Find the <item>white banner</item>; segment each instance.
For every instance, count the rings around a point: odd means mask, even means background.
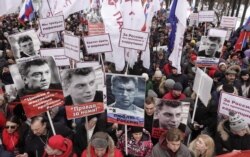
[[[86,36],[85,35],[84,40],[85,46],[88,54],[92,54],[104,52],[112,52],[112,47],[110,39],[109,34],[105,34],[103,35]]]
[[[77,68],[81,68],[92,67],[99,67],[100,66],[99,62],[95,62],[91,61],[93,62],[77,62],[76,65]]]
[[[140,50],[144,51],[146,49],[148,37],[149,34],[147,32],[143,32],[127,29],[122,29],[119,42],[119,46],[121,47],[133,49]]]
[[[222,15],[221,24],[220,22],[220,27],[225,28],[235,28],[237,20],[237,17],[223,16]]]
[[[200,11],[199,14],[199,22],[213,22],[214,20],[215,14],[213,10],[208,10],[210,11]]]
[[[0,0],[0,16],[16,12],[18,9],[19,6],[20,8],[22,1],[23,0],[11,0],[11,3],[10,0]]]
[[[58,66],[70,66],[70,62],[69,58],[64,55],[64,48],[55,48],[51,49],[41,49],[40,51],[40,55],[43,56],[52,56],[54,59],[57,67]]]
[[[224,115],[229,116],[229,112],[231,111],[236,112],[241,115],[248,124],[250,124],[250,109],[249,105],[250,103],[250,99],[249,99],[242,97],[234,95],[228,93],[222,92],[220,96],[219,109],[219,113]]]
[[[218,29],[214,28],[210,28],[212,29],[209,29],[208,36],[219,37],[226,38],[227,34],[227,30]]]
[[[65,28],[64,21],[64,17],[62,16],[52,16],[54,17],[47,18],[43,18],[39,19],[40,29],[41,27],[41,33],[43,34],[47,34],[55,32],[63,31]]]
[[[77,36],[67,35],[69,34],[64,34],[64,41],[65,55],[68,57],[73,59],[77,61],[80,61],[80,38]]]

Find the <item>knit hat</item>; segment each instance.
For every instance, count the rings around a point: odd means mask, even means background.
[[[150,89],[149,91],[148,89],[148,94],[147,92],[148,97],[158,97],[158,96],[154,91]]]
[[[229,117],[230,127],[231,131],[237,131],[235,132],[242,130],[242,129],[246,129],[248,126],[248,125],[242,117],[239,117],[241,116],[237,113],[233,112],[229,112]]]
[[[96,132],[92,137],[91,141],[91,145],[95,148],[107,148],[109,144],[109,138],[110,138],[108,134],[105,132]]]
[[[171,79],[167,79],[164,83],[164,86],[169,89],[173,89],[173,87],[175,83],[175,81]]]
[[[225,73],[226,75],[229,74],[237,74],[237,72],[235,70],[227,69]]]
[[[147,82],[149,78],[149,77],[147,73],[143,73],[142,75],[143,79],[144,77]]]
[[[154,77],[162,77],[162,72],[158,69],[160,68],[157,68],[154,74]]]
[[[196,42],[194,39],[193,40],[192,39],[190,43],[195,44]]]
[[[48,145],[53,149],[57,149],[62,151],[66,151],[67,149],[67,147],[65,143],[65,138],[63,136],[59,135],[55,135],[51,137],[50,137],[48,141]]]
[[[176,82],[173,87],[173,90],[182,91],[183,90],[183,86],[180,84],[182,83]]]
[[[225,62],[220,62],[218,66],[221,67],[219,66],[223,66],[221,65],[227,66]]]
[[[143,132],[143,127],[139,127],[133,126],[131,128],[131,133],[136,133]]]

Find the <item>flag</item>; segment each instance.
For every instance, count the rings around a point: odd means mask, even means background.
[[[24,24],[25,20],[32,20],[34,13],[34,9],[33,7],[32,0],[25,0],[25,1],[20,11],[19,16],[18,18],[20,23]]]
[[[247,31],[250,31],[250,15],[246,22],[243,26],[243,29]]]
[[[170,11],[169,18],[168,20],[171,25],[171,32],[169,36],[169,41],[168,48],[171,53],[174,47],[175,38],[176,30],[177,25],[176,27],[176,25],[178,21],[178,20],[175,14],[177,4],[178,0],[174,0],[171,7]]]
[[[19,6],[21,5],[22,1],[23,0],[12,0],[10,3],[10,0],[0,0],[0,16],[7,14],[13,13],[17,11]]]

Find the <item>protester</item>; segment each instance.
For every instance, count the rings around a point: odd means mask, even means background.
[[[156,107],[155,109],[155,102],[153,97],[147,97],[145,100],[144,107],[145,113],[144,128],[151,133],[152,131],[153,119]]]
[[[174,157],[172,156],[181,157],[191,157],[191,154],[187,147],[183,144],[182,145],[183,138],[183,134],[180,130],[176,128],[171,128],[173,129],[170,129],[166,132],[163,134],[161,136],[158,143],[153,147],[152,154],[151,156],[154,157]]]
[[[60,135],[53,135],[55,136],[51,136],[48,140],[48,142],[45,147],[44,152],[42,157],[77,157],[77,156],[73,151],[73,145],[71,140]]]
[[[186,96],[183,92],[182,94],[183,89],[182,85],[178,82],[177,81],[174,85],[172,90],[167,93],[163,96],[163,99],[170,100],[183,100],[187,97]]]
[[[87,149],[84,150],[82,154],[82,157],[123,157],[123,156],[119,149],[116,148],[112,139],[107,133],[103,132],[96,132],[91,139],[87,148]]]
[[[194,157],[214,157],[215,144],[214,143],[213,139],[209,136],[205,134],[202,134],[200,135],[189,144],[189,149]]]
[[[217,131],[215,142],[216,146],[216,153],[219,154],[223,154],[228,152],[244,150],[249,150],[250,148],[250,132],[249,127],[245,120],[239,114],[234,112],[230,112],[229,115],[229,119],[224,120],[220,122],[219,122],[218,126]]]
[[[250,98],[250,84],[249,71],[247,70],[242,70],[240,73],[240,78],[239,78],[241,82],[242,96],[247,97],[245,98]]]

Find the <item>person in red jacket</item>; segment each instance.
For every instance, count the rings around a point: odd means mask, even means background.
[[[45,145],[45,150],[43,156],[44,157],[77,157],[77,156],[73,151],[73,145],[71,140],[60,135],[55,135],[51,137],[50,137],[46,146]]]
[[[81,157],[123,157],[123,156],[120,150],[115,147],[113,139],[107,134],[109,133],[101,132],[96,132],[92,137],[90,142],[87,148],[87,149],[84,150]]]
[[[186,95],[182,93],[183,88],[181,84],[182,83],[176,82],[174,85],[172,90],[164,95],[163,98],[163,99],[170,100],[182,100],[186,98]]]

